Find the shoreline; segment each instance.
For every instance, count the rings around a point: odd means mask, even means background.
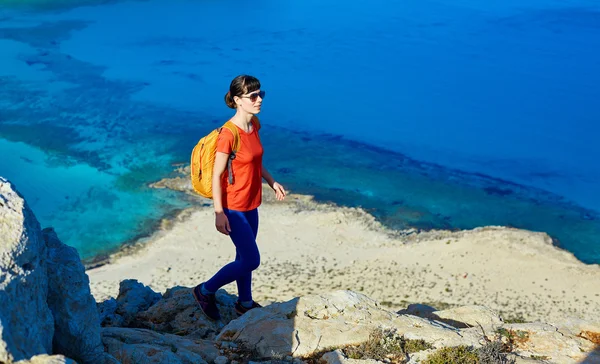
[[[196,200],[197,205],[181,209],[176,209],[163,216],[153,224],[153,228],[130,239],[113,249],[82,260],[86,269],[94,269],[109,264],[116,259],[129,255],[133,255],[144,248],[145,244],[153,239],[157,232],[168,230],[174,223],[179,222],[197,210],[212,206],[212,200],[200,197],[193,191],[188,178],[189,172],[189,166],[185,163],[173,163],[174,169],[170,176],[149,184],[149,188],[162,189],[168,189],[182,193],[188,197]],[[405,229],[396,229],[388,227],[379,221],[377,217],[360,207],[353,207],[336,204],[332,201],[321,201],[310,195],[293,194],[302,200],[309,201],[313,204],[330,209],[349,209],[360,210],[362,214],[367,215],[378,224],[378,229],[394,236],[406,236],[416,234],[424,235],[441,231],[450,232],[466,231],[496,225],[490,225],[469,229],[462,229],[456,228],[447,230],[441,229],[433,229],[429,230],[412,227]],[[558,238],[549,236],[554,247],[571,255],[581,264],[600,267],[600,263],[587,263],[579,259],[570,251],[562,247]],[[263,204],[277,202],[271,195],[271,189],[263,182]],[[522,229],[509,226],[502,227],[534,232],[533,230]]]
[[[180,209],[176,209],[163,216],[153,224],[153,228],[126,241],[117,247],[82,260],[86,269],[97,268],[109,264],[120,257],[135,254],[142,249],[147,242],[152,240],[156,233],[167,229],[173,224],[192,214],[196,210],[212,206],[212,200],[198,196],[192,189],[189,179],[189,167],[187,163],[173,163],[174,170],[171,175],[153,183],[147,184],[151,188],[160,189],[164,188],[183,193],[187,197],[196,200],[196,206]],[[362,208],[340,205],[332,201],[321,201],[310,195],[293,194],[303,200],[330,209],[352,209],[360,211],[378,224],[378,229],[394,236],[405,236],[415,234],[426,234],[438,231],[447,231],[456,232],[477,229],[433,229],[429,230],[412,227],[405,229],[395,229],[387,226],[378,220],[378,218]],[[600,267],[600,263],[587,263],[581,260],[568,250],[562,247],[558,238],[549,236],[554,247],[571,255],[581,264]],[[263,182],[263,204],[277,202],[271,194],[270,188]],[[502,226],[504,227],[527,231],[534,231],[510,226]],[[496,225],[479,226],[479,228]]]
[[[394,310],[401,310],[411,303],[426,303],[443,307],[474,304],[482,304],[500,312],[508,319],[532,321],[539,320],[550,321],[568,317],[582,318],[593,321],[600,316],[600,288],[593,284],[600,279],[600,265],[580,262],[573,254],[554,245],[548,234],[503,227],[483,227],[470,230],[449,231],[441,230],[422,232],[415,230],[396,231],[386,228],[373,216],[362,209],[317,202],[311,196],[290,194],[285,202],[275,202],[270,189],[264,192],[258,241],[262,259],[261,265],[254,275],[254,299],[263,304],[286,300],[301,295],[339,289],[348,289],[363,293]],[[87,269],[93,294],[99,302],[118,293],[118,282],[132,277],[160,292],[177,285],[194,286],[213,274],[236,254],[230,240],[215,230],[211,205],[193,207],[182,211],[172,219],[162,223],[158,230],[145,239],[108,257],[106,264]],[[153,187],[174,189],[186,192],[187,178],[175,178],[158,182]],[[238,290],[233,283],[223,288],[235,294]]]
[[[161,219],[156,221],[153,225],[153,228],[130,239],[122,243],[117,247],[111,249],[81,260],[86,270],[100,267],[108,264],[121,257],[136,254],[158,232],[167,229],[169,225],[173,223],[173,221],[180,219],[182,214],[183,215],[197,208],[195,207],[188,207],[190,208],[176,209],[164,215]]]

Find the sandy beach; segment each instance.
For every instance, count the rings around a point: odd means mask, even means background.
[[[455,305],[482,304],[500,312],[505,319],[534,321],[559,322],[569,317],[597,321],[600,314],[600,265],[584,265],[570,253],[555,247],[547,234],[501,227],[485,227],[467,231],[399,232],[387,230],[370,215],[360,209],[340,207],[314,202],[310,196],[290,195],[282,202],[274,201],[270,190],[265,190],[265,199],[259,210],[260,222],[258,241],[261,253],[261,266],[254,272],[253,299],[263,304],[287,300],[300,295],[343,289],[348,289],[363,293],[394,310],[401,310],[411,303],[430,304],[439,309]],[[191,287],[207,279],[235,256],[234,247],[229,238],[215,231],[213,208],[199,203],[197,207],[185,211],[171,221],[164,221],[163,227],[139,245],[131,255],[115,255],[108,264],[88,270],[92,292],[98,302],[117,295],[120,280],[136,279],[159,292],[178,285]],[[223,288],[236,295],[237,289],[234,283]]]

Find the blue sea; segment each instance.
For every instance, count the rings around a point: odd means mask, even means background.
[[[200,1],[194,0],[88,1],[12,1],[0,3],[0,175],[14,182],[44,226],[53,226],[63,241],[77,248],[84,259],[94,258],[151,233],[161,219],[195,203],[180,193],[148,188],[148,184],[170,175],[178,163],[186,163],[197,140],[233,115],[222,100],[233,77],[247,73],[259,78],[267,94],[260,114],[266,166],[285,187],[296,193],[311,194],[320,200],[348,206],[361,206],[390,228],[465,229],[488,225],[504,225],[549,233],[558,246],[574,253],[582,262],[600,264],[600,4],[595,0],[406,0]]]

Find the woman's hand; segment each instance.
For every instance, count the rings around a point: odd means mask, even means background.
[[[227,217],[224,212],[217,212],[216,214],[215,221],[216,229],[223,234],[228,235],[231,231],[230,225]]]
[[[285,198],[286,194],[286,192],[283,187],[279,183],[275,182],[274,182],[272,187],[275,192],[275,193],[277,200],[281,201]]]

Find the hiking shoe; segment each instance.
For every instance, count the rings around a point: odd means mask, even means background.
[[[256,302],[254,300],[252,306],[253,307],[248,308],[244,307],[239,301],[237,301],[234,308],[235,308],[235,311],[239,317],[248,311],[255,308],[261,308],[262,306]]]
[[[202,283],[195,287],[192,292],[195,299],[199,305],[201,309],[208,318],[215,321],[220,320],[221,318],[216,302],[215,294],[210,294],[206,295],[202,294],[201,289]]]

